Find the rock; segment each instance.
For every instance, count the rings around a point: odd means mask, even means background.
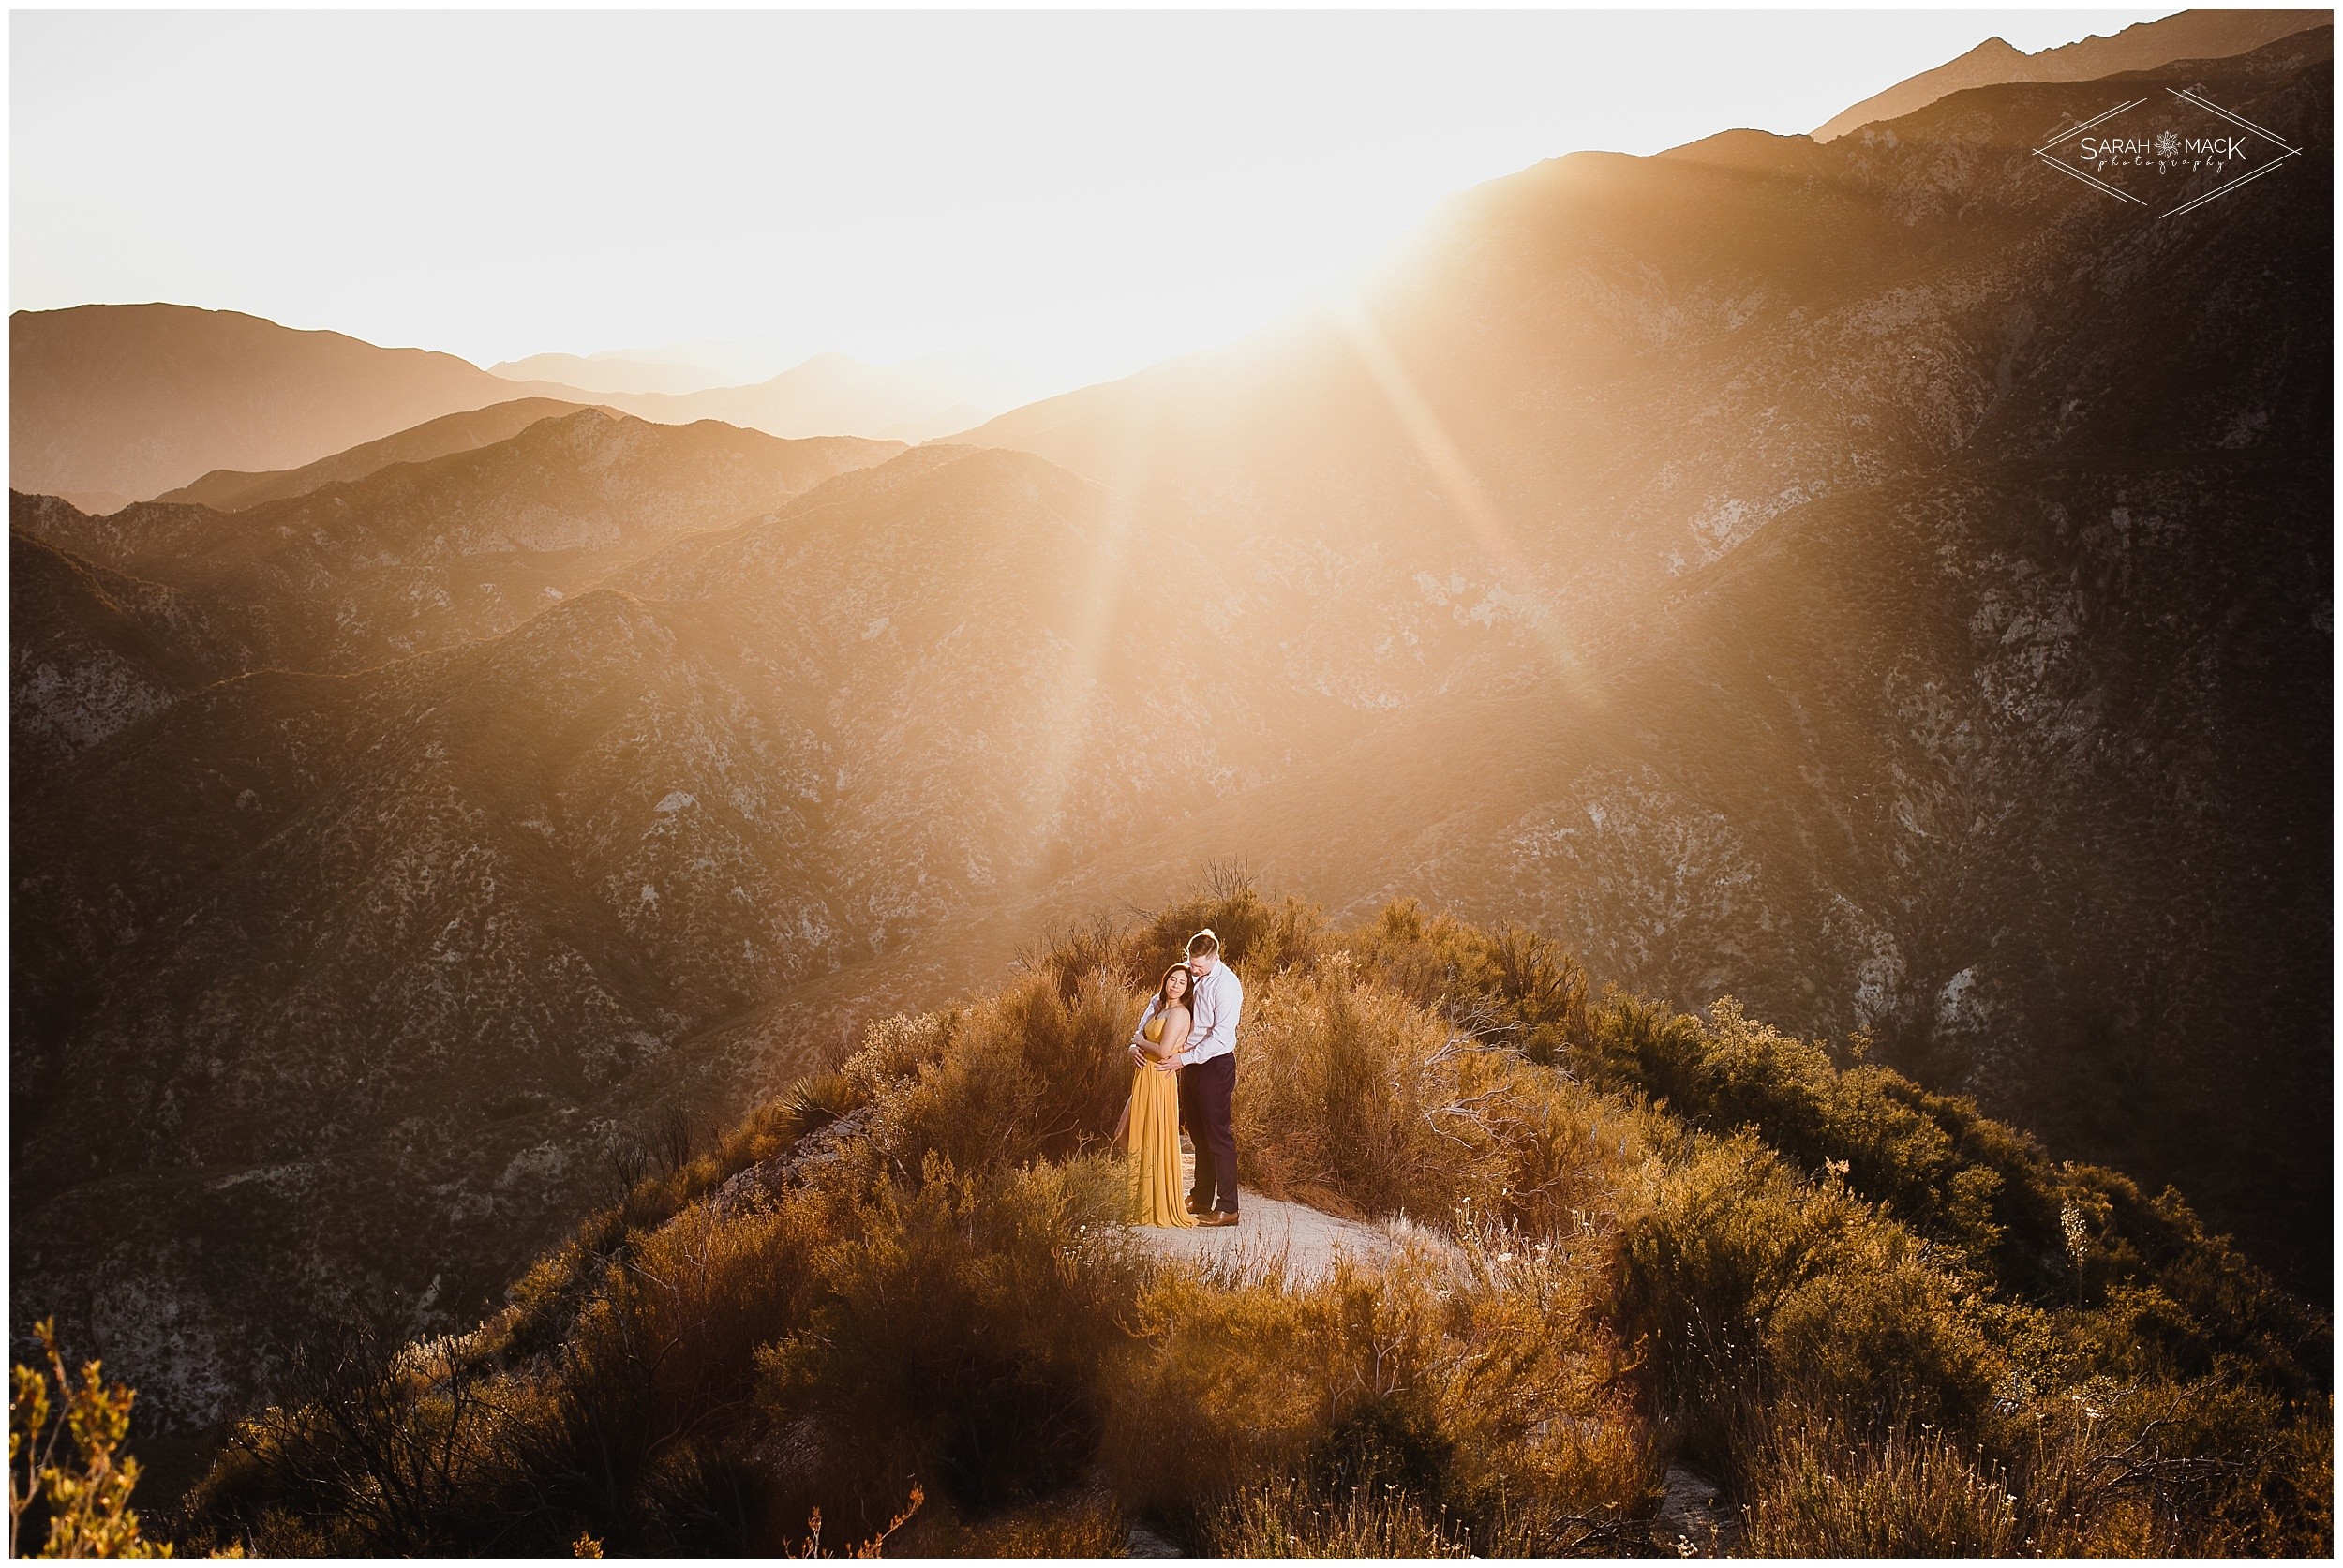
[[[1174,1544],[1140,1522],[1130,1526],[1126,1555],[1134,1558],[1152,1558],[1166,1559],[1182,1558],[1189,1555]]]
[[[1651,1525],[1651,1542],[1660,1551],[1684,1557],[1715,1557],[1730,1555],[1739,1540],[1739,1513],[1723,1503],[1718,1488],[1697,1471],[1679,1460],[1671,1464],[1666,1473],[1663,1499]]]
[[[709,1200],[711,1209],[722,1216],[760,1205],[793,1186],[803,1182],[812,1171],[837,1161],[848,1142],[861,1136],[874,1116],[874,1107],[863,1106],[798,1138],[785,1153],[741,1170],[721,1185]]]

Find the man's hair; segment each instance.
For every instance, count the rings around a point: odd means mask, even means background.
[[[1208,954],[1217,957],[1219,950],[1219,941],[1215,933],[1208,928],[1199,932],[1189,938],[1186,949],[1188,956],[1193,957]]]

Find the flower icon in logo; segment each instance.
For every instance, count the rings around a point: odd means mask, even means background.
[[[2168,161],[2177,157],[2182,148],[2182,140],[2176,131],[2167,129],[2160,132],[2154,138],[2153,146],[2155,154],[2159,159]]]

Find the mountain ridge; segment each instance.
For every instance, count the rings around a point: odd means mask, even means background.
[[[112,491],[136,498],[190,484],[216,468],[265,470],[293,468],[449,412],[540,394],[587,405],[595,399],[560,387],[522,387],[436,350],[383,348],[333,331],[288,328],[246,313],[158,303],[134,306],[96,305],[11,314],[11,487],[30,492]]]
[[[470,411],[459,411],[294,469],[258,472],[215,470],[190,485],[154,497],[156,502],[201,504],[225,513],[307,493],[332,482],[360,480],[395,462],[421,462],[507,440],[541,418],[568,414],[587,405],[537,397],[516,399]]]
[[[2123,73],[2156,69],[2180,60],[2223,58],[2246,53],[2298,32],[2332,23],[2332,10],[2196,10],[2129,25],[2112,36],[2097,36],[2028,53],[1993,36],[1953,60],[1903,81],[1841,112],[1810,134],[1814,141],[1827,142],[1875,122],[1892,120],[1916,112],[1956,91],[2021,82],[2063,82],[2101,79]]]
[[[241,619],[268,660],[342,667],[517,623],[535,607],[574,591],[620,562],[693,530],[729,523],[899,448],[849,437],[790,441],[711,422],[666,426],[588,407],[532,420],[506,439],[415,461],[394,460],[361,475],[229,514],[182,502],[144,502],[99,520],[22,507],[16,524],[127,572],[206,590]],[[381,455],[380,444],[351,455],[352,462]]]

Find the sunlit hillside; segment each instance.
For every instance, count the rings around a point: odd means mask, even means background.
[[[1694,1463],[1726,1482],[1725,1546],[1761,1554],[2325,1553],[2333,1443],[2326,1326],[2201,1227],[2175,1193],[2154,1199],[2113,1172],[2052,1159],[2027,1137],[1890,1072],[1717,1005],[1704,1020],[1587,984],[1566,953],[1518,930],[1481,931],[1399,902],[1351,931],[1224,880],[1213,894],[1051,948],[991,995],[873,1025],[854,1053],[699,1149],[679,1149],[532,1267],[505,1308],[467,1332],[395,1348],[348,1325],[321,1333],[285,1406],[244,1425],[192,1501],[192,1540],[275,1553],[762,1553],[884,1539],[890,1553],[1120,1554],[1134,1526],[1197,1555],[1613,1555],[1651,1550],[1664,1480]],[[1257,1191],[1400,1221],[1393,1252],[1285,1289],[1276,1262],[1167,1262],[1118,1224],[1122,1175],[1102,1142],[1129,1075],[1118,1053],[1147,976],[1201,924],[1225,933],[1251,999],[1237,1112],[1246,1180]]]

